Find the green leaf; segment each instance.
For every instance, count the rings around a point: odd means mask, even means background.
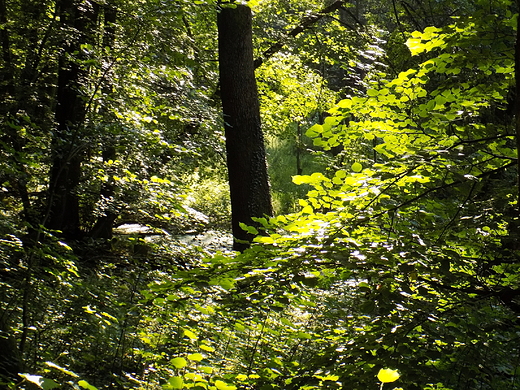
[[[94,386],[88,383],[88,382],[84,380],[80,380],[79,382],[78,380],[78,385],[83,388],[89,390],[98,390],[97,387]]]
[[[435,33],[440,32],[443,30],[440,28],[438,28],[434,26],[429,26],[424,29],[423,39],[429,39],[433,36],[437,36],[438,34]]]
[[[364,138],[367,140],[371,141],[375,139],[375,135],[372,133],[364,133]]]
[[[399,379],[400,375],[397,370],[385,369],[380,369],[380,370],[377,375],[378,379],[383,383],[390,383],[395,381]]]
[[[351,99],[343,99],[345,100],[341,100],[337,105],[338,107],[347,109],[352,107],[352,103],[353,104]]]
[[[48,361],[44,363],[52,368],[54,368],[68,375],[76,378],[80,376],[79,375],[56,364],[52,362]]]
[[[41,376],[37,375],[23,374],[18,374],[22,377],[28,381],[36,385],[42,389],[46,390],[50,390],[61,386],[58,383],[51,379],[44,378]]]
[[[357,172],[361,172],[363,168],[361,164],[357,162],[353,164],[352,165],[351,167],[352,171]]]
[[[298,337],[296,338],[305,339],[312,339],[312,335],[311,334],[306,332],[298,331],[296,335]]]
[[[197,340],[198,338],[198,337],[195,333],[188,329],[183,329],[183,334],[191,340]]]
[[[201,361],[205,358],[204,357],[201,353],[194,353],[187,356],[188,359],[194,361]]]
[[[317,378],[323,381],[338,381],[340,377],[336,375],[328,375],[324,376],[318,375],[313,375]]]
[[[204,344],[202,344],[198,347],[201,349],[205,351],[211,352],[215,351],[215,348],[212,347]]]
[[[424,46],[421,39],[411,38],[410,38],[406,41],[406,45],[409,49],[412,55],[413,56],[418,54],[422,52],[424,48]]]
[[[182,389],[184,386],[184,382],[182,377],[178,376],[174,377],[172,377],[168,379],[167,383],[164,385],[163,384],[163,388],[168,390],[173,389]]]
[[[292,180],[294,184],[299,185],[303,184],[308,182],[308,176],[299,175],[297,176],[292,176]]]
[[[257,229],[255,227],[247,225],[246,224],[241,222],[240,224],[239,224],[242,229],[247,232],[254,235],[258,235],[259,233]]]
[[[223,381],[219,380],[216,380],[214,384],[218,390],[236,390],[237,388],[237,387],[233,385],[229,385]]]
[[[259,237],[255,237],[254,241],[257,242],[267,244],[272,244],[274,243],[274,239],[271,237],[267,236],[257,236]]]
[[[174,367],[178,369],[180,369],[184,368],[187,364],[187,360],[181,357],[177,357],[173,359],[172,358],[171,362]]]
[[[323,133],[324,129],[322,125],[318,124],[315,124],[306,131],[305,135],[310,138],[314,138]]]
[[[211,285],[217,285],[228,291],[234,288],[236,282],[234,279],[230,278],[215,278],[217,279],[213,279],[208,283]]]

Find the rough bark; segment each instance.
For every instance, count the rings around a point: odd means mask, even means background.
[[[232,228],[235,239],[234,248],[239,251],[247,248],[253,236],[240,228],[240,223],[256,225],[251,218],[272,214],[270,195],[265,155],[265,148],[261,126],[259,104],[254,68],[252,40],[252,17],[250,7],[238,5],[234,8],[222,8],[217,17],[221,96],[225,126],[227,160],[232,210]]]
[[[516,163],[517,173],[515,194],[517,199],[517,203],[513,218],[511,220],[508,225],[509,234],[502,239],[503,247],[509,249],[516,250],[520,249],[520,243],[519,239],[520,235],[520,92],[520,31],[517,29],[520,28],[520,18],[518,18],[515,44],[514,48],[515,70],[515,82],[512,95],[515,97],[512,106],[512,112],[514,116],[514,121],[516,140],[516,148],[518,157]],[[516,13],[520,8],[520,0],[517,0],[514,5],[512,3],[511,10]]]
[[[520,29],[520,17],[517,17],[516,28],[515,57],[515,101],[514,105],[515,125],[516,140],[517,164],[517,197],[519,212],[516,218],[520,219]],[[520,8],[520,0],[516,0],[516,12],[519,12]],[[518,229],[520,223],[516,221],[517,229]]]

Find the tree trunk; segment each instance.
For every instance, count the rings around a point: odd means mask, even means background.
[[[515,60],[515,68],[514,102],[513,104],[516,141],[517,159],[517,164],[516,193],[517,203],[514,217],[512,219],[509,223],[508,229],[509,233],[503,240],[504,246],[511,249],[516,250],[520,249],[520,244],[519,240],[520,234],[520,29],[520,18],[517,18],[517,27],[515,44],[514,48],[515,52],[514,56]],[[513,12],[517,12],[520,8],[520,0],[518,0],[512,4],[511,9]]]
[[[302,175],[303,173],[303,169],[301,159],[302,154],[304,149],[303,150],[304,145],[303,140],[303,133],[300,122],[297,123],[296,145],[296,174],[298,175]]]
[[[261,126],[258,95],[254,69],[252,38],[252,17],[250,7],[238,5],[234,8],[222,8],[217,17],[218,29],[219,63],[221,94],[226,140],[226,146],[232,213],[232,229],[235,240],[233,249],[242,250],[247,248],[253,237],[240,227],[240,223],[255,226],[252,217],[261,217],[272,214],[270,194],[265,156],[265,148]]]
[[[113,234],[113,225],[118,215],[111,208],[107,208],[104,215],[100,216],[89,233],[90,237],[106,239],[111,239]],[[114,44],[116,35],[115,26],[117,16],[117,12],[115,8],[105,7],[103,9],[105,30],[103,36],[103,47],[112,49]],[[113,93],[113,87],[108,73],[102,90],[102,95],[105,97],[103,105],[100,110],[100,114],[109,120],[115,120],[106,106],[106,102]],[[117,156],[115,144],[115,140],[111,139],[107,135],[106,142],[103,146],[102,155],[103,162],[107,162],[110,160],[116,160]],[[115,192],[115,182],[112,180],[102,184],[100,191],[100,199],[113,199]],[[108,62],[113,61],[113,58],[108,58]]]
[[[74,0],[61,0],[58,4],[60,11],[60,19],[66,32],[63,42],[63,51],[59,61],[57,104],[55,113],[56,127],[52,144],[53,162],[50,175],[48,202],[49,217],[46,224],[48,228],[61,231],[63,236],[71,238],[78,237],[80,230],[79,198],[77,190],[81,175],[81,164],[83,160],[84,149],[82,133],[86,114],[85,98],[82,92],[82,84],[86,75],[76,56],[82,51],[81,45],[89,42],[89,36],[93,28],[97,10],[89,1],[78,2]]]

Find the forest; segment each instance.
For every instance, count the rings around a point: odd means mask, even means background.
[[[520,390],[520,57],[519,0],[0,0],[0,389],[269,390],[347,389],[352,390]]]

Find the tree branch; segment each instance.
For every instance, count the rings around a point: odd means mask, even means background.
[[[436,288],[459,293],[474,294],[481,298],[496,297],[507,307],[516,314],[520,313],[520,305],[514,299],[520,296],[520,289],[514,289],[506,287],[494,290],[490,289],[486,286],[480,288],[464,287],[456,287],[424,278],[420,277],[417,279]]]
[[[436,240],[436,243],[439,242],[442,237],[447,231],[450,227],[450,226],[454,224],[463,208],[469,201],[476,187],[477,183],[475,180],[472,185],[470,190],[467,195],[464,201],[459,206],[456,212],[452,217],[449,222],[445,225],[442,231],[439,235]]]
[[[449,188],[463,183],[463,181],[459,180],[451,183],[447,183],[437,187],[433,187],[426,190],[420,194],[414,197],[404,201],[398,205],[391,208],[387,210],[382,211],[373,215],[371,218],[376,218],[388,213],[392,211],[396,211],[424,197],[433,192]],[[515,166],[517,162],[511,162],[498,168],[488,171],[476,176],[477,178],[481,178],[491,174],[498,171],[505,169],[511,166]]]

